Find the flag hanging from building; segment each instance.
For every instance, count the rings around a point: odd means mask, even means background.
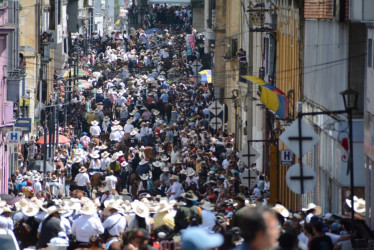
[[[260,95],[260,99],[263,104],[269,109],[273,111],[280,119],[287,119],[288,117],[288,99],[286,95],[280,90],[273,86],[268,84],[265,84],[260,86],[261,93]]]
[[[119,19],[115,22],[115,26],[119,26],[120,24],[120,19]]]
[[[201,82],[205,82],[210,83],[212,82],[212,77],[211,70],[202,70],[204,71],[200,71],[199,73],[201,76]]]
[[[260,98],[261,102],[265,105],[265,107],[272,111],[281,119],[287,119],[288,117],[288,97],[279,89],[271,85],[267,84],[266,83],[263,79],[253,76],[241,76],[244,78],[250,81],[259,85],[260,94]]]

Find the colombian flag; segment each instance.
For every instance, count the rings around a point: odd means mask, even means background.
[[[253,76],[241,76],[244,78],[250,81],[259,85],[260,85],[260,98],[261,102],[265,105],[265,107],[271,110],[281,119],[287,119],[288,117],[288,97],[279,89],[273,86],[266,83],[263,79]]]
[[[198,73],[201,75],[201,82],[205,82],[210,83],[212,82],[212,77],[211,70],[204,70]]]

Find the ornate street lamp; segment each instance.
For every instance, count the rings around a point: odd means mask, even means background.
[[[347,113],[348,118],[349,134],[349,157],[348,164],[347,173],[350,172],[350,182],[351,214],[351,220],[353,228],[354,226],[354,174],[353,153],[353,136],[352,115],[352,111],[357,108],[357,102],[359,93],[349,87],[347,90],[340,92],[342,96],[344,104],[345,109]]]
[[[359,93],[351,88],[349,86],[349,88],[339,93],[342,95],[345,109],[347,110],[350,109],[352,110],[357,108],[357,104],[358,98]]]

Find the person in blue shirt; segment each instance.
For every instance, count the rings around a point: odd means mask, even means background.
[[[164,103],[168,103],[169,99],[169,96],[167,92],[165,90],[164,93],[160,96],[162,97],[160,97],[163,102]]]
[[[170,86],[169,83],[168,84],[165,80],[161,85],[161,88],[164,89],[168,90]]]
[[[22,188],[27,186],[27,180],[25,177],[24,179],[22,175],[18,175],[17,179],[19,182],[18,186],[17,187],[18,192],[20,192]]]

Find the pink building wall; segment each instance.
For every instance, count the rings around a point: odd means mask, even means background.
[[[8,122],[7,116],[12,115],[5,111],[6,104],[7,98],[7,83],[6,79],[7,75],[7,31],[2,30],[1,26],[7,25],[7,10],[2,10],[0,13],[0,194],[8,193],[9,164],[9,147],[7,147],[7,132],[10,126],[7,122]]]

